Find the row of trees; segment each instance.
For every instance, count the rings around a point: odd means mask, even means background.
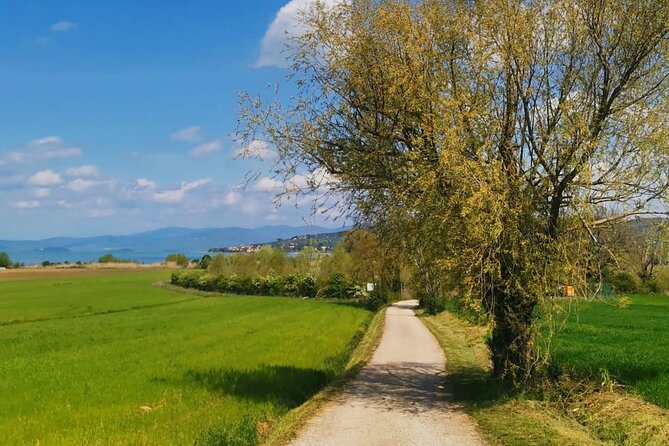
[[[666,1],[642,0],[493,0],[482,2],[451,0],[354,0],[329,7],[319,1],[302,15],[303,34],[295,37],[287,53],[292,57],[289,78],[298,89],[290,101],[244,95],[240,133],[245,140],[265,139],[275,146],[279,156],[273,169],[294,192],[296,173],[310,179],[304,192],[330,192],[348,215],[376,229],[412,264],[420,291],[434,295],[456,290],[459,297],[486,312],[492,321],[491,349],[494,376],[522,380],[531,377],[541,362],[535,336],[538,308],[558,295],[566,283],[584,289],[601,268],[600,261],[608,240],[597,233],[633,216],[663,214],[668,197],[669,173],[669,6]]]
[[[241,253],[229,255],[220,254],[200,262],[200,267],[204,267],[212,274],[219,276],[239,276],[246,277],[267,276],[271,274],[286,276],[293,274],[304,277],[311,276],[322,282],[328,281],[334,274],[339,273],[357,284],[374,283],[386,288],[397,288],[397,284],[401,279],[400,258],[396,249],[388,248],[372,231],[365,229],[359,229],[347,233],[330,254],[324,254],[312,247],[307,247],[295,256],[288,255],[281,249],[266,246],[253,253]]]

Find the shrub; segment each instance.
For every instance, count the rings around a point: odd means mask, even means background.
[[[189,261],[188,257],[184,254],[180,253],[176,253],[174,254],[170,254],[166,256],[165,261],[167,263],[173,263],[181,267],[185,267],[189,265]]]
[[[334,272],[330,277],[326,286],[323,291],[323,297],[344,299],[349,297],[348,292],[349,288],[352,286],[343,274],[339,272]]]
[[[617,291],[625,293],[632,293],[640,291],[642,284],[641,280],[635,273],[628,271],[619,271],[608,276],[606,280],[613,286],[614,286]]]
[[[217,291],[218,277],[214,275],[210,274],[203,274],[198,280],[197,285],[197,289],[205,291]]]
[[[419,295],[419,303],[422,308],[430,315],[435,315],[439,313],[444,311],[446,307],[445,298],[432,294],[421,292]]]
[[[11,260],[9,256],[6,252],[0,252],[0,267],[8,268],[12,266],[12,264]]]
[[[369,293],[369,295],[365,301],[365,307],[371,311],[377,311],[382,308],[389,303],[389,293],[384,289],[380,287],[377,287]]]
[[[291,296],[297,296],[299,293],[299,288],[300,278],[294,274],[290,274],[284,279],[283,288],[283,294]]]
[[[203,256],[202,257],[198,263],[198,268],[201,269],[208,269],[209,266],[211,262],[212,258],[210,255],[207,254]]]
[[[313,276],[307,276],[300,279],[298,285],[298,292],[299,296],[312,298],[316,296],[319,291],[317,281]]]

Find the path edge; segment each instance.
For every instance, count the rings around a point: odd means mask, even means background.
[[[382,308],[373,315],[362,339],[353,351],[344,371],[323,389],[301,405],[293,409],[283,416],[271,430],[267,438],[260,443],[264,446],[282,446],[287,444],[296,437],[299,432],[305,427],[307,422],[321,411],[327,403],[331,401],[348,383],[354,379],[371,358],[379,345],[384,331],[385,323],[386,308]]]

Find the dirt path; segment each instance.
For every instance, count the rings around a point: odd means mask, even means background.
[[[370,362],[342,393],[313,418],[292,444],[297,446],[352,445],[451,445],[464,446],[484,444],[476,430],[475,423],[454,404],[448,402],[441,384],[445,363],[443,352],[435,338],[412,311],[418,301],[402,301],[387,309],[384,334],[379,346]]]

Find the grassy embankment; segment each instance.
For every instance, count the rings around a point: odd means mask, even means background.
[[[581,303],[579,310],[571,315],[564,329],[555,336],[553,347],[553,368],[561,371],[563,378],[536,391],[522,393],[514,392],[489,379],[490,362],[484,340],[487,329],[464,322],[448,312],[424,319],[444,348],[448,361],[449,383],[455,396],[474,417],[493,444],[516,445],[579,445],[600,444],[623,445],[669,445],[669,414],[666,409],[669,405],[669,338],[665,335],[669,326],[669,299],[665,296],[632,296],[632,305],[623,310],[612,302]]]
[[[309,399],[344,370],[354,345],[372,318],[368,311],[348,305],[281,298],[236,297],[210,298],[152,287],[153,282],[169,279],[167,271],[144,271],[100,275],[0,282],[0,395],[0,438],[12,444],[125,444],[244,444],[264,438],[278,424],[287,433],[300,419],[291,412],[292,422],[282,421],[285,415]]]

